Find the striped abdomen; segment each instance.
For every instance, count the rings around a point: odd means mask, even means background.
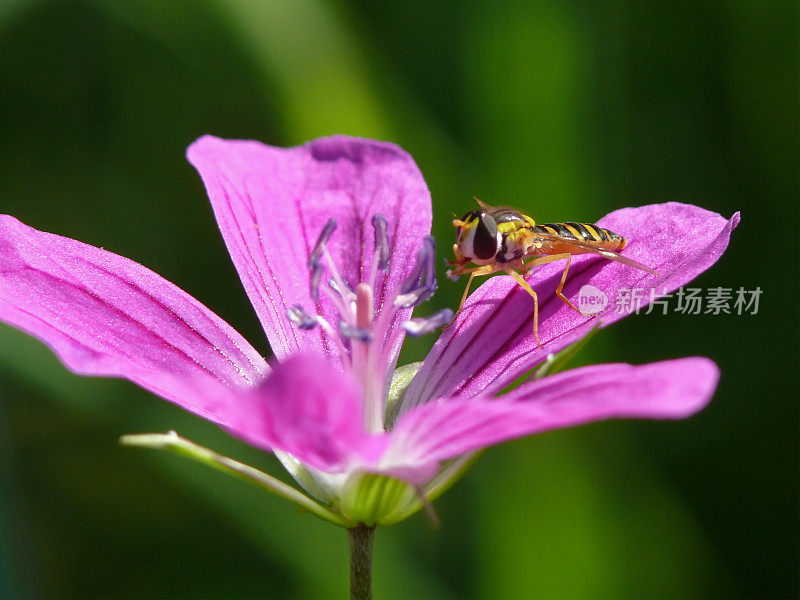
[[[593,224],[570,222],[564,223],[548,223],[534,226],[530,229],[535,233],[543,233],[563,239],[566,244],[573,240],[589,244],[596,248],[616,252],[622,251],[627,242],[625,238],[609,230]]]

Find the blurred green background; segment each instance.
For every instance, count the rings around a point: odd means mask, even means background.
[[[430,2],[309,1],[0,1],[0,209],[37,228],[76,238],[133,258],[168,278],[215,310],[265,353],[269,350],[220,239],[200,179],[184,159],[185,146],[203,133],[291,146],[322,135],[342,133],[394,141],[415,156],[434,197],[434,230],[442,256],[453,241],[449,220],[471,208],[473,194],[491,203],[515,205],[542,220],[594,220],[619,207],[677,200],[744,217],[725,256],[695,286],[763,289],[758,315],[639,315],[599,334],[581,356],[581,362],[644,362],[687,355],[708,355],[720,364],[723,378],[711,407],[687,422],[606,422],[512,442],[487,452],[465,478],[435,504],[443,525],[434,531],[421,515],[377,532],[375,586],[377,597],[618,598],[666,597],[785,598],[798,596],[798,7],[796,2]],[[0,325],[0,597],[170,598],[337,597],[346,592],[346,533],[234,479],[169,455],[118,447],[117,437],[128,432],[177,430],[188,438],[278,474],[278,462],[125,382],[74,377],[38,342]],[[462,288],[441,278],[433,308],[456,305]],[[405,349],[404,361],[419,360],[434,340],[428,338]]]

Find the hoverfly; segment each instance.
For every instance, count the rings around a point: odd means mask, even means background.
[[[447,262],[453,267],[447,274],[453,281],[463,274],[470,276],[454,319],[460,314],[474,278],[503,271],[511,277],[534,299],[533,331],[536,342],[542,348],[538,335],[538,296],[524,278],[530,270],[545,263],[566,259],[566,265],[555,293],[564,302],[575,311],[581,312],[562,292],[569,269],[572,255],[592,253],[656,275],[658,271],[619,254],[628,243],[625,238],[607,229],[591,224],[571,222],[538,224],[530,217],[510,207],[492,207],[475,198],[481,208],[472,210],[452,222],[457,230],[457,240],[453,247],[456,260]],[[471,262],[477,267],[467,267]]]

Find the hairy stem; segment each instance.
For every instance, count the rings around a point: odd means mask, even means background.
[[[348,529],[350,556],[350,600],[372,600],[372,583],[371,578],[373,554],[373,546],[375,527],[361,524]]]
[[[172,431],[166,434],[131,434],[122,436],[119,441],[124,445],[166,450],[185,456],[248,481],[291,501],[319,517],[340,526],[347,526],[348,522],[335,513],[289,485],[250,466],[221,455],[179,436]]]

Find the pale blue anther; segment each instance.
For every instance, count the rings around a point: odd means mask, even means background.
[[[314,300],[318,300],[318,289],[322,274],[323,267],[321,259],[324,247],[337,225],[335,219],[331,218],[327,222],[319,236],[315,246],[309,256],[308,262],[308,266],[311,272],[310,283],[310,294]]]
[[[416,306],[432,297],[437,288],[435,273],[435,241],[432,236],[428,236],[423,239],[423,245],[418,254],[417,261],[411,274],[403,283],[395,305],[405,308]]]
[[[328,281],[328,286],[332,289],[338,294],[340,298],[345,298],[345,293],[349,293],[351,295],[355,295],[355,293],[346,280],[342,280],[347,290],[341,290],[335,278],[331,277]]]
[[[327,221],[327,222],[320,234],[314,248],[310,254],[308,262],[309,268],[313,269],[315,265],[319,263],[322,255],[324,245],[328,240],[337,226],[336,220],[332,218]]]
[[[425,256],[425,263],[423,267],[423,271],[421,277],[421,283],[424,290],[419,302],[424,302],[434,295],[438,285],[436,280],[435,265],[435,239],[431,236],[427,236],[424,240],[424,244],[428,246],[429,250]]]
[[[320,281],[323,273],[324,267],[320,261],[317,261],[315,265],[311,267],[310,280],[310,293],[313,300],[318,300],[318,293]]]
[[[300,305],[294,305],[286,311],[287,318],[300,329],[304,330],[308,330],[312,329],[318,325],[318,320],[306,313]]]
[[[375,252],[378,257],[378,268],[385,271],[388,266],[390,255],[390,250],[387,233],[387,222],[384,216],[376,213],[372,218],[372,223],[375,230]]]
[[[339,331],[343,338],[354,339],[363,342],[369,343],[373,341],[374,337],[371,331],[365,328],[350,325],[343,321],[339,321]]]
[[[450,308],[445,308],[427,317],[413,318],[403,324],[403,327],[409,335],[416,337],[428,334],[446,325],[452,321],[453,317],[453,312]]]
[[[423,254],[426,250],[424,245],[419,252],[411,274],[404,280],[400,287],[399,295],[403,296],[418,288],[422,271],[423,259],[422,261]]]

